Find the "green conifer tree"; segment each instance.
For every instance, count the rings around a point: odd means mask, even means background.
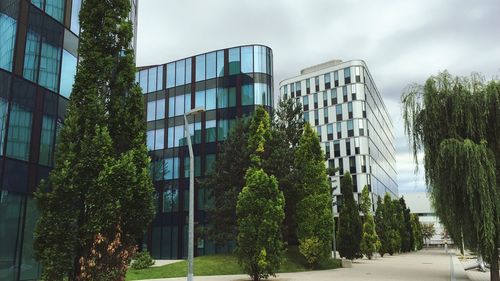
[[[250,155],[251,165],[245,175],[245,186],[239,194],[236,208],[238,231],[236,253],[240,264],[253,280],[258,280],[275,275],[280,266],[282,260],[284,247],[282,239],[282,225],[284,218],[284,207],[285,203],[283,193],[279,190],[277,181],[274,176],[270,176],[261,168],[262,158],[264,151],[266,139],[268,139],[270,123],[269,115],[263,107],[258,107],[251,121],[247,147]]]
[[[42,266],[42,280],[123,280],[131,257],[135,251],[137,241],[141,239],[154,213],[152,197],[153,189],[148,170],[149,160],[145,143],[145,125],[143,121],[142,93],[135,82],[134,52],[130,47],[133,34],[132,25],[128,18],[131,7],[130,0],[101,1],[87,0],[82,3],[80,19],[82,29],[78,51],[80,60],[67,114],[56,149],[55,166],[47,181],[43,182],[35,195],[40,212],[40,217],[35,230],[35,253]]]
[[[342,195],[342,204],[339,215],[338,242],[338,249],[340,256],[351,260],[355,258],[361,257],[360,245],[362,233],[362,229],[361,220],[359,214],[359,209],[354,199],[353,192],[352,179],[350,173],[346,172],[344,176],[342,177],[340,186]]]
[[[324,162],[324,155],[317,134],[313,130],[310,125],[306,123],[302,137],[301,137],[295,153],[295,162],[296,170],[300,172],[300,177],[297,178],[297,186],[298,202],[296,207],[297,217],[297,234],[299,241],[299,250],[302,249],[302,253],[310,263],[311,268],[315,266],[329,257],[331,251],[332,231],[331,232],[333,220],[331,209],[331,191],[326,172],[326,168]],[[318,248],[314,251],[308,250],[307,253],[318,252],[317,259],[308,259],[305,249],[311,247],[304,247],[306,243]],[[310,243],[313,239],[317,239],[318,243]]]
[[[379,251],[381,243],[375,229],[375,224],[373,216],[371,212],[371,205],[372,207],[368,186],[365,186],[362,191],[361,204],[361,208],[364,215],[364,220],[362,236],[360,248],[362,254],[366,255],[367,258],[371,260],[373,254]]]

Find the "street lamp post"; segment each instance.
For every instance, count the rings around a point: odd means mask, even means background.
[[[188,147],[190,159],[190,171],[189,194],[189,207],[188,230],[188,272],[187,281],[194,281],[193,267],[194,249],[194,157],[193,153],[192,144],[189,131],[188,124],[187,116],[201,112],[205,111],[203,107],[197,107],[188,112],[184,113],[184,129],[187,140]]]

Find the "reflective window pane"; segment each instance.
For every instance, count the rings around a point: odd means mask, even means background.
[[[186,62],[186,68],[185,66],[186,71],[185,76],[186,74],[185,83],[187,84],[192,82],[191,75],[192,77],[192,60],[193,59],[189,58],[185,60]]]
[[[212,110],[216,108],[216,90],[217,89],[214,88],[206,90],[206,101],[205,108],[208,112],[208,110]]]
[[[155,120],[155,113],[156,105],[156,101],[149,101],[147,104],[147,121],[151,121]]]
[[[0,36],[2,41],[0,44],[0,68],[10,71],[12,71],[13,55],[15,41],[17,24],[16,20],[1,12],[0,13]]]
[[[167,88],[170,88],[175,86],[175,63],[171,63],[167,64]]]
[[[157,89],[157,69],[155,66],[154,68],[150,68],[148,71],[148,92],[155,92]]]
[[[197,82],[200,81],[205,80],[205,55],[201,55],[196,57],[196,77],[195,81]]]
[[[140,72],[140,81],[139,83],[143,93],[148,93],[148,70],[146,69],[141,71]]]
[[[267,58],[266,52],[266,48],[262,46],[254,46],[254,72],[267,73],[267,67],[266,56]]]
[[[42,127],[40,143],[39,164],[50,166],[52,165],[52,159],[55,137],[55,121],[54,117],[44,115],[42,121]]]
[[[6,155],[13,158],[27,161],[29,158],[29,152],[31,136],[32,120],[32,113],[29,108],[13,102],[11,108],[9,120],[9,125],[7,146]]]
[[[216,54],[217,53],[213,52],[206,55],[206,79],[211,79],[216,77],[217,66],[216,63]]]
[[[155,150],[160,150],[164,148],[164,129],[157,129],[155,132]]]
[[[205,107],[205,92],[203,89],[202,91],[198,91],[196,92],[195,101],[195,108],[200,107]]]
[[[220,77],[224,76],[224,50],[223,52],[222,50],[217,52],[217,76]]]
[[[249,73],[253,72],[253,48],[252,46],[248,46],[246,47],[242,47],[241,50],[241,69],[242,73]]]
[[[158,68],[157,66],[157,90],[162,90],[163,88],[163,66],[159,66]]]
[[[65,50],[63,50],[62,64],[61,69],[60,94],[68,99],[70,96],[74,82],[77,68],[77,58],[75,57]]]
[[[240,56],[240,49],[238,48],[231,48],[233,49],[229,49],[229,54],[228,58],[229,64],[229,75],[239,74],[240,72],[241,67]]]
[[[175,97],[175,116],[183,115],[184,113],[184,95],[179,95]]]
[[[36,81],[38,69],[39,52],[40,44],[40,35],[36,32],[32,30],[28,30],[27,34],[25,52],[24,64],[23,73],[24,78],[34,82]]]
[[[150,151],[154,150],[154,146],[155,138],[154,136],[155,132],[154,130],[147,131],[147,135],[146,133],[147,139],[147,147]]]
[[[160,120],[165,118],[165,99],[158,99],[156,103],[156,120]]]
[[[242,85],[242,105],[253,105],[254,103],[254,93],[253,84]]]
[[[71,20],[71,25],[70,27],[72,32],[78,35],[79,33],[80,26],[79,21],[79,13],[81,6],[81,1],[83,0],[72,0]]]
[[[64,18],[64,8],[65,0],[45,0],[45,10],[47,14],[51,16],[58,21],[62,23],[62,22]]]
[[[185,84],[185,60],[181,60],[176,62],[176,75],[175,84],[176,86]]]
[[[170,98],[169,96],[169,104],[168,113],[168,117],[174,117],[175,115],[175,97],[171,96]]]

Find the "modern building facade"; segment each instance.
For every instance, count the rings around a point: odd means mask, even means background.
[[[453,242],[447,234],[445,228],[437,216],[433,207],[432,206],[429,195],[425,192],[414,192],[410,193],[403,194],[406,204],[410,209],[411,213],[417,215],[421,224],[433,225],[435,230],[435,234],[431,238],[424,241],[425,244],[429,246],[435,246],[444,245],[446,240],[446,244],[453,244]]]
[[[33,255],[33,232],[38,213],[32,195],[41,180],[47,177],[53,164],[56,136],[58,129],[63,122],[76,71],[80,28],[78,16],[82,0],[0,0],[0,7],[0,280],[38,280],[40,268]],[[133,0],[131,17],[135,23],[137,2]]]
[[[152,173],[156,194],[156,215],[146,239],[149,251],[155,259],[174,259],[187,257],[189,178],[189,156],[183,126],[183,114],[197,107],[204,107],[205,111],[188,119],[192,139],[195,158],[195,178],[200,179],[210,171],[217,156],[218,145],[224,141],[238,117],[249,116],[259,104],[271,110],[273,103],[273,57],[271,48],[259,45],[249,45],[219,50],[194,56],[165,64],[139,68],[136,77],[144,92],[147,129],[147,143],[152,161]],[[207,211],[211,204],[208,191],[200,187],[198,179],[195,183],[195,228],[211,228]],[[210,241],[202,236],[195,238],[195,255],[203,255],[218,252]]]
[[[398,194],[398,189],[396,181],[394,136],[392,121],[385,106],[382,98],[364,61],[356,60],[344,62],[338,60],[334,60],[302,70],[299,76],[287,79],[280,83],[280,98],[293,98],[303,106],[305,121],[310,123],[319,135],[322,147],[325,153],[326,166],[340,169],[332,178],[332,184],[337,203],[334,211],[338,212],[338,207],[342,205],[342,199],[340,191],[340,178],[344,175],[345,171],[349,171],[353,179],[355,198],[359,199],[363,187],[368,184],[375,204],[377,195],[383,196],[387,193],[396,198]]]

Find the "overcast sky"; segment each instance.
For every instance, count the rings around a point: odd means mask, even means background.
[[[140,0],[139,5],[137,62],[139,66],[164,63],[213,50],[239,45],[259,43],[273,48],[275,91],[281,80],[298,75],[301,69],[333,59],[349,60],[360,59],[365,60],[392,117],[394,124],[399,190],[400,194],[425,190],[422,173],[415,175],[413,162],[402,127],[399,98],[405,86],[412,82],[423,83],[427,77],[446,69],[456,75],[467,75],[474,71],[482,73],[487,79],[500,76],[500,1],[496,0],[356,0],[198,0]]]

